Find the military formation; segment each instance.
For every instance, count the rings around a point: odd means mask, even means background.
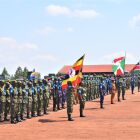
[[[10,121],[15,124],[16,123],[21,122],[27,119],[31,119],[33,117],[42,116],[43,114],[47,114],[48,104],[49,106],[50,92],[50,87],[48,81],[44,80],[32,81],[18,81],[14,80],[16,81],[10,81],[4,82],[6,81],[0,81],[0,122],[6,121]]]
[[[134,94],[134,90],[137,85],[138,87],[138,92],[140,92],[140,74],[136,76],[132,75],[131,76],[127,75],[122,77],[121,76],[115,77],[112,75],[104,75],[98,76],[92,75],[84,76],[82,82],[78,85],[75,87],[73,87],[71,81],[68,81],[68,87],[66,91],[67,95],[67,109],[68,121],[73,121],[72,115],[73,111],[73,98],[75,101],[75,96],[76,94],[78,95],[79,103],[79,111],[80,117],[85,117],[83,113],[86,101],[91,101],[95,99],[100,98],[100,108],[103,109],[104,109],[104,97],[109,94],[111,94],[111,104],[115,104],[114,100],[116,93],[118,102],[121,102],[121,100],[126,100],[125,96],[126,90],[127,90],[131,89],[131,93]],[[75,92],[76,90],[76,93]]]
[[[136,76],[132,75],[133,76],[114,77],[111,75],[102,75],[98,76],[94,75],[85,75],[82,80],[80,84],[75,87],[71,85],[73,84],[69,80],[67,84],[68,85],[67,89],[63,90],[61,86],[62,84],[62,77],[56,77],[52,80],[42,79],[44,80],[22,81],[15,80],[13,81],[0,81],[0,122],[9,121],[13,124],[24,121],[24,120],[29,119],[33,117],[41,116],[47,114],[49,105],[52,101],[52,111],[56,111],[67,108],[68,121],[73,121],[72,115],[73,111],[73,105],[79,103],[79,117],[85,117],[84,112],[85,105],[86,101],[91,101],[98,98],[100,99],[100,108],[103,109],[104,107],[104,96],[110,94],[111,94],[111,104],[114,104],[114,98],[116,93],[118,101],[119,102],[126,99],[125,96],[126,89],[131,89],[131,93],[134,94],[134,90],[137,85],[138,87],[138,92],[140,92],[140,75]]]

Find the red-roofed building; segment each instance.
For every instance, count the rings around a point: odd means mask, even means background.
[[[111,64],[108,64],[104,65],[84,65],[83,68],[83,74],[113,74],[112,69],[112,65]],[[69,69],[70,69],[70,66],[65,66],[57,73],[62,74],[67,74]],[[126,64],[125,67],[125,72],[127,72],[127,73],[131,71],[135,65],[136,64]]]

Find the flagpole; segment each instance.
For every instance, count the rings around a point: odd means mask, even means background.
[[[126,50],[125,52],[125,61],[124,70],[124,74],[125,76],[125,72],[126,68],[125,70],[126,66]]]

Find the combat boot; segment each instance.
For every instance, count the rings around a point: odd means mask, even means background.
[[[119,100],[118,98],[118,102],[121,102],[120,98]]]
[[[22,119],[21,121],[19,114],[16,118],[17,123],[18,122],[22,122]]]
[[[100,108],[103,109],[104,109],[103,104],[101,102]]]
[[[68,114],[68,121],[74,121],[71,116],[71,114]]]
[[[26,117],[25,119],[23,115],[21,115],[21,120],[25,121],[26,119]]]
[[[80,109],[80,117],[85,117],[83,114],[83,109]]]
[[[0,122],[3,122],[4,120],[2,116],[0,116]]]
[[[27,118],[30,119],[32,118],[31,115],[27,115]]]
[[[125,96],[122,96],[122,100],[127,100],[123,97]]]
[[[55,108],[53,108],[53,111],[56,112],[58,110]]]
[[[44,114],[47,115],[49,113],[45,110],[44,109]]]
[[[11,120],[11,124],[15,124],[18,123],[16,120]]]
[[[31,119],[31,113],[27,113],[27,118],[30,119]]]
[[[10,121],[10,118],[9,120],[6,116],[4,119],[4,121]]]

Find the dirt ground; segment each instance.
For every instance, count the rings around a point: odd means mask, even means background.
[[[74,111],[73,115],[74,121],[70,122],[67,121],[66,110],[62,110],[58,112],[49,112],[49,114],[44,116],[31,119],[21,123],[15,124],[0,124],[0,140],[56,140],[110,140],[140,140],[140,93],[137,92],[133,95],[127,92],[126,98],[127,100],[120,102],[115,101],[115,104],[111,105],[110,102],[110,95],[105,96],[105,106],[104,104],[105,109],[99,109],[99,99],[91,102],[86,102],[85,112],[86,118],[79,118],[79,105],[74,106]]]

